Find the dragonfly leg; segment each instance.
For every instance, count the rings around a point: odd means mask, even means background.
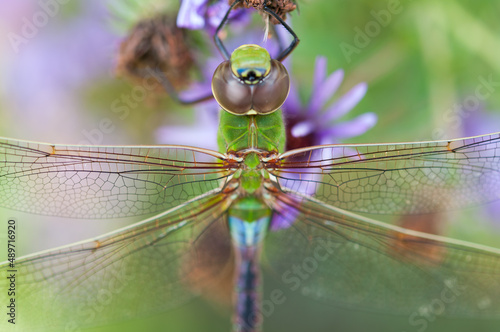
[[[281,52],[276,59],[281,62],[293,51],[300,41],[295,33],[291,27],[278,15],[271,9],[264,5],[263,10],[273,17],[293,36],[293,40],[287,48],[281,51]],[[218,26],[214,35],[214,41],[217,47],[226,61],[230,59],[230,55],[219,36],[219,32],[228,21],[230,12],[232,11],[235,6],[241,2],[241,0],[235,0],[231,6],[226,13],[220,24]],[[280,43],[280,49],[281,47],[281,41]]]
[[[299,39],[291,27],[278,15],[271,9],[266,6],[263,9],[263,10],[274,17],[293,37],[293,40],[288,47],[281,52],[276,59],[277,60],[281,62],[282,61],[294,50],[300,41]],[[281,42],[280,44],[280,49],[281,47]]]
[[[217,28],[214,35],[214,41],[217,47],[226,61],[230,59],[230,55],[223,43],[219,37],[219,33],[228,20],[230,12],[232,11],[235,6],[241,2],[241,0],[235,0],[234,2],[228,10],[225,15],[221,22]]]
[[[273,35],[274,36],[276,37],[279,49],[277,54],[281,54],[285,48],[283,39],[278,32],[275,25],[273,24],[272,23],[271,27]],[[273,58],[275,58],[274,56]]]

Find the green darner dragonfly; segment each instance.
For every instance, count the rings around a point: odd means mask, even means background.
[[[24,330],[72,331],[83,327],[160,311],[183,302],[193,295],[192,291],[207,292],[219,280],[231,275],[235,312],[233,323],[235,331],[259,331],[262,325],[260,260],[263,253],[287,287],[302,290],[306,295],[335,303],[408,315],[443,293],[447,300],[444,314],[452,316],[483,317],[500,317],[500,250],[405,229],[364,217],[362,213],[397,214],[425,214],[498,199],[500,179],[500,133],[455,140],[411,143],[315,146],[284,152],[285,134],[280,108],[288,89],[286,70],[263,49],[253,45],[244,45],[216,70],[213,82],[214,95],[225,111],[221,115],[218,140],[220,151],[181,146],[65,146],[0,138],[0,200],[2,206],[31,213],[72,218],[100,219],[148,215],[145,220],[96,238],[19,258],[1,265],[0,289],[7,290],[12,281],[3,275],[15,274],[16,296],[20,315],[17,328]],[[290,268],[297,263],[307,272],[306,277]],[[6,304],[8,294],[2,290],[0,298]],[[3,319],[2,330],[13,329]]]
[[[279,108],[285,86],[269,81],[278,101],[270,108],[249,106],[238,115],[227,112],[221,114],[219,141],[223,152],[180,146],[68,146],[4,139],[0,141],[0,189],[2,206],[32,213],[78,218],[111,218],[138,215],[157,214],[146,220],[90,240],[20,258],[15,263],[18,302],[25,317],[20,321],[34,330],[65,330],[163,310],[190,297],[190,286],[203,290],[213,281],[198,271],[202,266],[210,267],[214,275],[234,272],[235,331],[257,331],[261,328],[259,260],[262,248],[286,285],[303,289],[310,296],[338,303],[399,313],[409,313],[443,292],[453,299],[445,308],[448,315],[496,318],[500,313],[499,295],[500,255],[499,250],[413,231],[368,219],[355,213],[364,212],[391,214],[430,213],[443,208],[453,209],[497,198],[500,178],[500,133],[448,141],[389,144],[315,146],[283,153],[284,129]],[[222,82],[234,72],[243,78],[246,90],[261,76],[274,75],[281,81],[287,72],[278,61],[271,62],[266,50],[247,44],[234,51],[232,61],[221,64],[214,76],[214,95],[220,100],[218,87],[229,88]],[[313,271],[306,280],[290,271],[291,262],[303,263]],[[91,309],[97,298],[105,302],[98,315]],[[1,278],[1,289],[9,288],[9,279]],[[11,269],[8,262],[1,265],[3,275]],[[216,249],[206,249],[211,243]]]

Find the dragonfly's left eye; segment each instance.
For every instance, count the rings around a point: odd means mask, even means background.
[[[273,112],[279,109],[285,101],[289,91],[289,76],[284,66],[278,60],[272,60],[266,50],[256,45],[243,45],[234,51],[230,61],[224,61],[216,70],[212,82],[212,90],[215,98],[221,107],[228,112],[237,115],[268,114]]]

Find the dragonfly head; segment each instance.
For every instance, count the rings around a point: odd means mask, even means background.
[[[263,115],[271,113],[277,110],[282,106],[288,95],[290,82],[288,74],[282,63],[271,58],[267,50],[257,45],[242,45],[232,53],[230,60],[224,62],[219,65],[214,74],[212,81],[212,91],[215,98],[219,104],[225,111],[237,115]]]

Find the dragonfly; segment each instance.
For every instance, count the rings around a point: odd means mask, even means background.
[[[485,246],[413,230],[371,219],[364,214],[415,215],[420,216],[500,199],[500,133],[450,140],[406,143],[323,145],[284,151],[286,136],[281,106],[288,95],[289,80],[285,67],[257,45],[241,45],[215,71],[212,86],[214,96],[222,108],[218,135],[219,151],[176,145],[146,146],[95,146],[61,145],[0,138],[0,205],[8,209],[36,214],[78,219],[103,219],[144,216],[142,221],[87,240],[13,259],[0,264],[0,283],[2,304],[14,297],[19,315],[16,327],[32,331],[69,331],[163,311],[183,303],[198,293],[210,292],[220,282],[230,280],[233,308],[233,331],[255,332],[263,329],[261,261],[265,258],[286,287],[331,304],[408,315],[418,310],[425,312],[434,299],[443,297],[447,300],[442,314],[453,317],[500,318],[500,250]],[[16,330],[3,319],[2,330]],[[7,295],[6,289],[15,286],[15,296]],[[303,270],[300,274],[290,268],[298,264]]]

